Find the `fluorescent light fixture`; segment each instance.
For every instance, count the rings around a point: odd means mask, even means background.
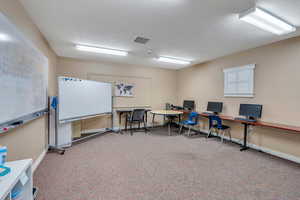
[[[260,8],[255,7],[249,10],[239,15],[239,19],[258,27],[266,31],[279,35],[287,34],[296,31],[296,27],[293,26],[287,23],[281,19]]]
[[[180,60],[175,58],[165,57],[160,57],[156,60],[163,62],[165,62],[175,64],[179,64],[186,65],[191,64],[191,61],[184,60]]]
[[[0,41],[6,41],[4,42],[9,41],[11,40],[11,38],[9,35],[2,33],[0,33]]]
[[[113,55],[123,56],[127,56],[128,54],[128,52],[120,50],[118,50],[103,48],[90,46],[80,45],[76,45],[76,49],[82,51],[92,52],[97,53]]]

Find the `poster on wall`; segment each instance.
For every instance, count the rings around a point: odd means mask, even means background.
[[[122,97],[133,97],[134,95],[134,91],[133,93],[134,88],[134,84],[130,84],[122,82],[117,82],[115,85],[115,96]]]

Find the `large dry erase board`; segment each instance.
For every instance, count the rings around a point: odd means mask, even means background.
[[[63,123],[64,122],[73,121],[81,119],[87,117],[103,114],[112,114],[112,84],[110,83],[100,82],[88,80],[82,80],[77,78],[65,77],[58,77],[59,97],[59,121]]]
[[[0,125],[25,117],[26,122],[26,116],[31,116],[33,114],[47,109],[47,94],[48,72],[48,59],[27,39],[23,35],[4,15],[0,13],[0,89]]]

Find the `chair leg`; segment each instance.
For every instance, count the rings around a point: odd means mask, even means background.
[[[140,129],[140,127],[141,123],[139,121],[138,125],[138,129]]]
[[[212,130],[211,128],[208,133],[206,138],[209,138],[211,134]]]
[[[218,136],[218,131],[216,131],[216,129],[215,128],[211,128],[209,131],[208,135],[207,136],[208,139],[212,134],[213,131],[217,132],[217,134]]]
[[[190,136],[191,126],[189,126],[188,135],[189,136]]]
[[[127,131],[128,121],[127,117],[128,118],[127,114],[126,116],[125,123],[125,131]]]
[[[133,123],[131,121],[130,126],[130,131],[131,137],[133,135],[133,131],[132,126]]]
[[[144,128],[146,134],[147,132],[146,121],[142,122],[144,123]]]
[[[230,128],[229,127],[228,132],[230,139],[230,143],[232,141],[231,132]]]
[[[183,125],[182,123],[179,130],[179,134],[181,134],[183,126]]]
[[[223,143],[225,135],[225,130],[222,130],[221,141]]]

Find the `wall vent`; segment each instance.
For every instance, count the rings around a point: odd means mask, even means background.
[[[142,37],[136,37],[134,41],[135,42],[141,44],[147,44],[145,43],[149,42],[150,39]]]

